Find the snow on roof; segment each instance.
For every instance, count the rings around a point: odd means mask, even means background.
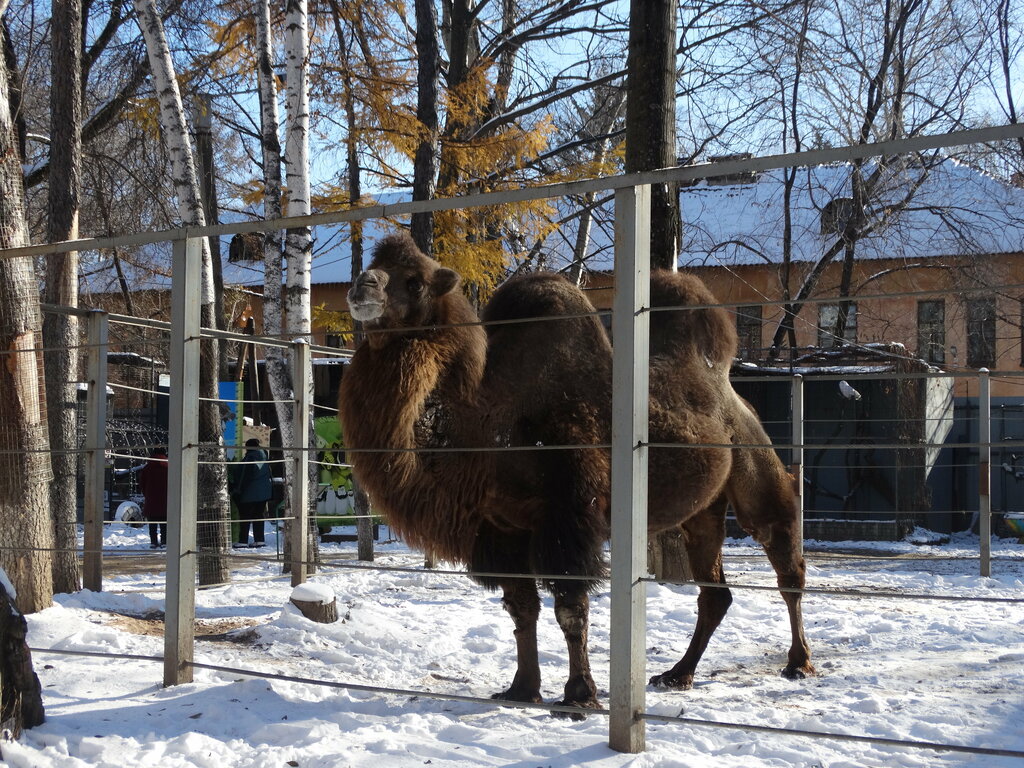
[[[870,220],[881,223],[857,243],[858,259],[898,258],[909,260],[929,258],[1024,252],[1024,191],[948,158],[928,168],[917,164],[888,167],[868,210]],[[680,266],[732,266],[777,263],[782,260],[784,220],[784,170],[760,173],[754,181],[726,184],[703,181],[679,191],[684,230]],[[837,234],[823,233],[823,211],[851,197],[851,164],[839,164],[798,169],[791,204],[793,261],[815,261],[837,240]],[[312,284],[342,283],[350,280],[350,250],[347,224],[314,228]],[[149,246],[149,254],[136,260],[121,259],[128,283],[133,290],[170,288],[170,247]],[[613,205],[610,201],[595,211],[596,226],[591,231],[589,269],[610,269],[613,264]],[[221,239],[224,285],[261,290],[263,280],[262,262],[227,261],[229,236]],[[119,291],[117,275],[109,258],[83,263],[82,292],[103,293]],[[545,242],[548,267],[558,269],[570,263],[575,234],[575,218]],[[364,222],[365,250],[394,229],[394,223],[373,218]],[[377,195],[377,203],[389,204],[410,199],[407,192],[395,191]],[[235,213],[230,218],[241,221],[259,217],[255,211],[247,215]],[[572,213],[563,199],[556,202],[563,214]],[[868,164],[864,173],[871,174],[876,166]]]
[[[915,259],[1024,252],[1024,190],[1009,186],[989,176],[947,159],[928,169],[917,166],[887,170],[868,207],[869,220],[880,224],[857,244],[857,259],[896,258]],[[704,266],[779,263],[783,252],[784,208],[783,170],[762,173],[756,182],[722,186],[705,181],[681,191],[683,245],[680,266]],[[839,237],[822,224],[827,207],[851,199],[851,165],[843,164],[798,169],[791,207],[793,261],[816,261]],[[866,175],[875,169],[869,165]]]

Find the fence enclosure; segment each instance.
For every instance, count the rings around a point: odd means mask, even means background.
[[[197,504],[199,383],[199,345],[204,335],[253,342],[255,337],[201,329],[201,237],[320,224],[597,191],[615,190],[615,265],[612,454],[610,717],[609,744],[624,753],[643,751],[645,721],[658,718],[645,713],[645,626],[647,459],[650,185],[752,170],[785,167],[1023,136],[1022,125],[780,156],[739,160],[530,189],[475,195],[459,199],[408,203],[268,222],[254,222],[14,249],[0,253],[1,258],[105,247],[117,243],[137,244],[172,241],[173,247],[172,311],[169,326],[170,380],[168,543],[164,684],[173,685],[191,681],[195,667],[194,636],[197,541]],[[107,378],[105,353],[109,343],[107,314],[93,311],[89,314],[88,417],[85,510],[85,586],[98,591],[102,586],[104,424]],[[296,387],[293,412],[297,427],[295,445],[284,446],[295,471],[288,516],[293,584],[301,583],[305,575],[308,484],[310,455],[311,385]],[[991,403],[988,371],[977,373],[979,391],[977,508],[981,536],[980,575],[990,574],[991,496]],[[789,423],[777,427],[794,476],[803,490],[812,452],[823,447],[809,439],[805,423],[808,377],[795,376],[782,386],[788,401]],[[311,345],[304,340],[290,342],[256,337],[257,342],[291,348],[295,381],[312,382]],[[916,443],[915,450],[939,452],[943,446]]]

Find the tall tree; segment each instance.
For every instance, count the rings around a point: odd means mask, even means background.
[[[285,16],[285,53],[287,118],[285,160],[289,216],[305,216],[311,214],[311,194],[309,172],[309,87],[308,82],[309,42],[308,5],[306,0],[287,0]],[[302,339],[311,340],[312,305],[311,300],[312,234],[308,226],[287,229],[285,241],[286,274],[284,304],[286,335],[294,340]],[[316,466],[310,461],[310,493],[306,503],[308,515],[315,516]],[[307,550],[310,562],[316,559],[317,546],[316,525],[311,525]],[[313,401],[313,383],[311,379],[300,382],[293,381],[293,391],[302,386],[309,401]],[[314,430],[309,428],[310,441],[314,440]],[[287,446],[295,447],[294,434]],[[307,568],[310,573],[313,569],[311,563]],[[312,449],[312,444],[300,448]]]
[[[33,258],[0,258],[0,407],[0,568],[6,571],[17,592],[16,607],[23,613],[32,613],[51,605],[53,592],[52,571],[53,524],[50,518],[48,486],[51,475],[49,456],[38,448],[47,444],[44,383],[42,378],[41,331],[38,285]],[[25,215],[22,169],[13,117],[10,108],[8,57],[0,58],[0,249],[27,245],[29,241]],[[5,28],[0,24],[0,51],[7,48]],[[0,0],[0,20],[7,8],[7,0]]]
[[[415,40],[417,59],[417,101],[416,116],[422,128],[422,133],[415,151],[413,171],[413,200],[428,200],[434,196],[438,169],[438,107],[440,66],[437,13],[433,0],[415,0],[416,33]],[[433,253],[434,217],[432,211],[413,213],[410,233],[420,250],[429,255]]]
[[[981,6],[933,4],[925,0],[887,0],[879,5],[833,4],[815,12],[815,22],[806,33],[811,36],[801,57],[800,83],[807,83],[797,109],[786,110],[791,121],[834,143],[858,145],[965,127],[969,119],[971,93],[979,78],[977,65],[988,42],[978,18]],[[830,265],[839,261],[841,268],[837,287],[840,300],[836,319],[826,331],[836,339],[844,338],[852,307],[852,279],[859,243],[882,228],[896,226],[902,212],[913,206],[915,196],[934,165],[942,161],[946,153],[935,152],[906,157],[882,157],[870,161],[852,160],[847,194],[821,203],[834,203],[836,215],[819,257],[803,275],[775,330],[771,345],[777,354],[791,334],[792,323]]]
[[[997,74],[995,78],[995,89],[997,97],[1009,123],[1016,124],[1020,121],[1019,103],[1021,96],[1017,90],[1019,79],[1014,73],[1015,68],[1019,67],[1021,54],[1024,47],[1024,14],[1019,5],[1008,0],[996,0],[995,12],[997,47],[994,57]],[[1024,173],[1024,137],[1018,137],[1015,168],[1018,174]]]
[[[271,17],[269,0],[259,0],[256,11],[256,55],[257,78],[260,108],[261,152],[263,172],[263,202],[265,219],[272,220],[282,217],[282,190],[280,130],[277,83],[273,68],[273,51]],[[264,241],[264,272],[263,305],[264,333],[280,338],[284,331],[282,308],[282,243],[280,229],[267,231]],[[291,376],[287,355],[279,348],[266,348],[266,361],[268,380],[275,403],[282,445],[290,445],[293,436],[291,410],[287,404],[292,388]],[[291,466],[286,462],[286,478],[291,488]]]
[[[78,319],[74,314],[48,313],[43,318],[48,425],[53,481],[50,487],[50,507],[55,529],[54,588],[56,592],[74,592],[80,588],[81,572],[77,552],[76,514],[77,496],[77,391],[79,339]],[[77,239],[81,180],[81,40],[82,16],[80,0],[53,0],[51,22],[50,150],[47,216],[47,242]],[[49,255],[46,261],[44,299],[50,304],[72,307],[78,306],[78,252]]]
[[[627,85],[625,171],[631,173],[676,166],[675,98],[676,80],[676,0],[631,0]],[[651,267],[676,269],[680,238],[678,184],[658,184],[651,191]]]
[[[219,356],[216,339],[204,339],[201,346],[200,391],[205,400],[200,407],[199,440],[206,448],[201,454],[202,462],[199,467],[198,492],[199,550],[198,571],[200,584],[224,583],[230,579],[230,571],[223,555],[227,549],[229,516],[224,455],[220,447],[222,428],[217,377]],[[205,226],[197,173],[188,133],[184,109],[164,28],[154,0],[133,0],[145,40],[159,105],[159,118],[164,144],[171,161],[171,171],[180,219],[184,225]],[[202,251],[202,326],[216,329],[213,272],[209,244],[204,240]]]

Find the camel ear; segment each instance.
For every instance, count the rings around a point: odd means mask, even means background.
[[[433,294],[438,297],[445,295],[453,290],[459,285],[460,277],[455,271],[445,268],[440,268],[434,273],[431,285],[431,289]]]

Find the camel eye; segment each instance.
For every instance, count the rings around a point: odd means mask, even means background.
[[[415,296],[419,296],[423,289],[423,282],[418,278],[410,278],[407,283],[407,289],[410,295]]]

